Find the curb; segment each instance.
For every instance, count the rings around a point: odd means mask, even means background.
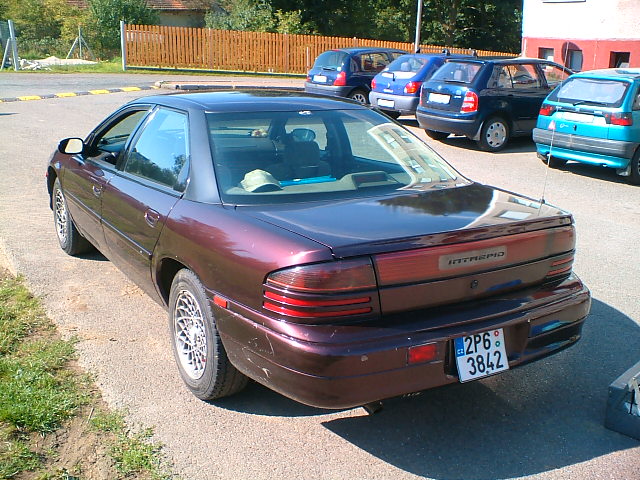
[[[6,103],[20,101],[28,101],[57,98],[64,98],[89,95],[99,95],[113,93],[130,92],[148,90],[155,90],[159,88],[158,86],[144,86],[140,87],[127,87],[104,89],[100,89],[78,92],[68,92],[40,95],[31,95],[6,98],[0,98],[0,103]]]

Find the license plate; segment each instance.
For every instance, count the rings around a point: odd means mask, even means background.
[[[383,72],[382,71],[381,76],[388,78],[394,78],[394,74],[390,72]]]
[[[444,104],[448,104],[450,100],[450,95],[435,93],[429,93],[428,100],[430,102]]]
[[[578,113],[570,112],[564,112],[564,119],[569,120],[567,121],[572,121],[584,123],[592,123],[594,118],[593,115],[587,114]]]
[[[476,379],[485,377],[509,369],[505,346],[503,329],[495,329],[495,330],[484,332],[455,339],[455,346],[456,360],[460,382],[465,382]]]
[[[378,105],[382,107],[393,108],[395,104],[393,100],[382,99],[378,99]]]
[[[327,81],[327,77],[323,75],[314,75],[313,77],[313,81],[319,83],[326,83]]]

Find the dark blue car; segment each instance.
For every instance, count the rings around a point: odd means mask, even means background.
[[[413,115],[419,102],[420,90],[423,82],[431,77],[436,70],[444,64],[446,58],[473,58],[468,56],[452,55],[447,51],[441,53],[420,53],[403,55],[395,60],[374,77],[371,86],[371,91],[369,98],[371,104],[378,107],[391,117],[396,118],[401,115]]]
[[[529,58],[477,59],[447,60],[422,87],[420,101],[415,113],[420,126],[432,139],[443,140],[450,134],[462,135],[476,141],[480,149],[493,152],[501,150],[512,136],[530,135],[535,126],[541,104],[550,91],[573,72],[561,65],[546,60]]]
[[[305,84],[305,91],[309,93],[350,98],[364,104],[368,103],[371,82],[375,75],[381,71],[394,60],[407,52],[402,50],[368,47],[348,48],[325,51],[316,58],[313,67],[309,70]]]

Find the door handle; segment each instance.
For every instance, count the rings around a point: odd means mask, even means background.
[[[95,185],[95,183],[92,187],[92,189],[94,196],[100,198],[103,191],[103,187],[99,185]]]
[[[145,220],[150,227],[154,228],[157,224],[159,220],[160,216],[160,215],[157,211],[150,209],[149,209],[145,212],[144,216]]]

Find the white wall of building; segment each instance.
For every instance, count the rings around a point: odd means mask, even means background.
[[[600,40],[611,39],[624,39],[629,40],[640,39],[640,0],[524,0],[523,7],[523,37],[581,39]]]

